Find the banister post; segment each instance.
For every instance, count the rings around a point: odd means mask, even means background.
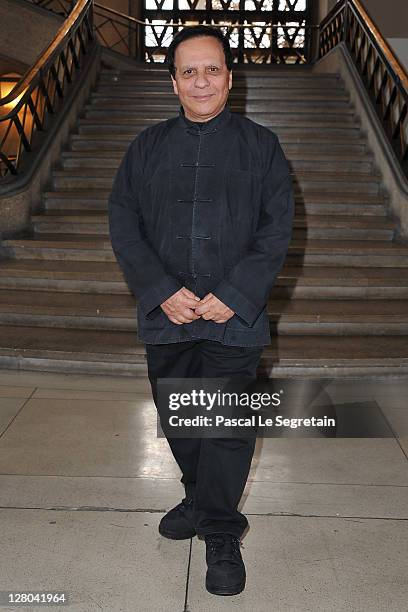
[[[346,44],[347,45],[348,38],[349,22],[349,0],[344,0],[344,8],[343,29],[343,40]]]

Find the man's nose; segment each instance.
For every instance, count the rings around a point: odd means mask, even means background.
[[[202,88],[207,87],[210,83],[208,77],[205,72],[198,72],[195,81],[194,85],[197,87]]]

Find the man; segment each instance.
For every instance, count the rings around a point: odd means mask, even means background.
[[[146,345],[148,372],[154,398],[157,407],[157,380],[161,378],[255,378],[263,347],[271,342],[266,305],[269,293],[286,256],[292,229],[294,207],[292,182],[288,165],[276,135],[266,128],[228,109],[227,100],[232,84],[232,55],[228,42],[219,30],[206,26],[195,26],[182,29],[171,42],[166,58],[174,90],[181,104],[178,116],[144,129],[131,144],[117,173],[109,201],[110,230],[113,249],[130,287],[138,301],[138,336]],[[168,438],[169,445],[181,471],[186,494],[182,501],[161,519],[159,530],[164,537],[187,540],[197,534],[205,538],[207,563],[206,588],[213,594],[232,595],[244,590],[246,575],[239,542],[249,522],[237,509],[248,476],[256,438]]]

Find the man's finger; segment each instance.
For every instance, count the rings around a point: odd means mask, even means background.
[[[178,318],[172,317],[168,317],[170,321],[178,325],[187,324],[191,323],[191,322],[196,319],[190,320],[185,318],[179,315],[178,314]]]
[[[181,291],[188,297],[191,298],[196,301],[200,301],[200,298],[197,296],[191,291],[185,287],[183,287]]]
[[[187,324],[188,324],[194,321],[196,319],[190,319],[182,315],[178,315],[178,320],[182,322],[180,323]]]
[[[202,304],[207,302],[207,301],[213,297],[214,297],[213,294],[210,293],[206,295],[200,302],[201,304],[202,302]]]
[[[179,314],[178,314],[173,317],[175,322],[180,325],[185,323],[189,323],[190,321],[181,315]]]
[[[185,309],[183,313],[179,310],[172,310],[169,312],[164,311],[169,320],[177,324],[189,323],[194,320],[198,319],[199,317],[195,315],[194,311],[189,309]]]
[[[196,314],[201,316],[206,315],[211,311],[211,306],[203,305],[199,305],[195,310],[195,312]]]
[[[205,302],[201,301],[197,308],[195,310],[196,313],[201,315],[205,313],[208,313],[213,307],[214,309],[214,305],[210,298]]]
[[[180,316],[184,318],[185,320],[189,322],[195,320],[197,320],[199,317],[194,311],[188,308],[183,308],[178,312],[176,316],[180,317]]]
[[[191,309],[196,309],[198,305],[199,302],[189,297],[184,297],[186,298],[182,298],[182,305]]]
[[[209,311],[202,314],[202,318],[203,318],[206,320],[214,320],[215,317],[220,315],[218,314],[220,313],[215,313],[211,310],[209,310]]]

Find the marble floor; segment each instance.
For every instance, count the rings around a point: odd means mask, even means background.
[[[0,610],[16,610],[16,606],[7,603],[7,592],[35,591],[66,592],[69,602],[61,608],[70,612],[202,612],[206,611],[275,612],[376,612],[408,612],[408,378],[370,381],[334,381],[325,389],[343,403],[374,402],[392,435],[381,437],[359,438],[258,438],[250,475],[240,506],[251,524],[244,538],[242,553],[248,570],[246,591],[234,597],[217,597],[205,591],[205,542],[200,539],[179,542],[163,539],[156,530],[162,515],[183,497],[179,471],[165,439],[157,437],[156,414],[145,379],[69,375],[3,370],[0,374],[0,531],[2,553],[0,563]],[[27,604],[26,611],[42,608]]]

